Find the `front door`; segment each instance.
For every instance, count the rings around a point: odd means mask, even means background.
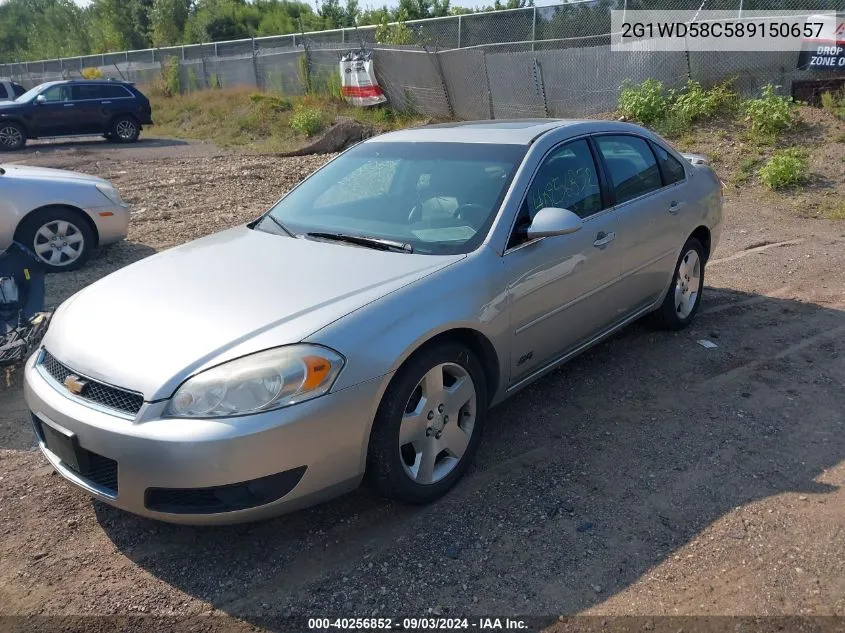
[[[72,88],[70,84],[54,85],[40,94],[45,98],[43,102],[36,105],[32,111],[32,121],[39,137],[73,134],[76,117],[74,110],[75,106],[72,96]]]
[[[504,258],[509,284],[512,335],[511,382],[515,383],[575,348],[611,324],[616,319],[617,307],[609,289],[619,272],[619,257],[615,240],[617,216],[602,194],[594,157],[587,139],[578,139],[554,148],[544,159],[529,188]],[[534,214],[544,207],[567,208],[584,219],[581,230],[568,235],[529,240],[521,236]]]

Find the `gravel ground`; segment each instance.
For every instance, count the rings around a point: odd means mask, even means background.
[[[363,490],[316,508],[256,524],[217,528],[192,528],[155,523],[100,505],[65,484],[35,451],[16,376],[0,396],[0,614],[152,614],[184,617],[207,614],[203,630],[263,627],[270,617],[305,615],[543,614],[642,615],[845,615],[845,437],[842,412],[845,407],[845,276],[845,224],[797,217],[752,188],[729,192],[724,239],[709,265],[701,311],[693,327],[680,333],[656,333],[636,324],[494,409],[473,468],[450,495],[429,507],[409,507],[386,502]],[[113,179],[135,210],[128,241],[114,246],[84,270],[50,278],[49,301],[56,302],[108,272],[156,251],[252,218],[326,158],[283,159],[223,153],[207,146],[142,144],[134,148],[65,144],[20,155],[21,162],[81,170]],[[702,338],[718,343],[714,350],[696,344]]]

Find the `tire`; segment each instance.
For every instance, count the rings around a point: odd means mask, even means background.
[[[22,149],[26,145],[27,135],[25,128],[21,124],[13,122],[0,123],[0,151],[14,151]]]
[[[463,345],[453,342],[443,342],[424,349],[413,356],[395,375],[379,406],[370,436],[366,477],[369,484],[385,497],[413,504],[425,504],[440,498],[454,486],[471,462],[478,447],[487,413],[488,394],[484,372],[475,355]],[[437,375],[442,376],[443,391],[437,389]]]
[[[64,272],[78,269],[88,261],[94,252],[96,240],[94,233],[87,221],[79,212],[63,207],[45,207],[26,216],[16,232],[15,239],[34,252],[43,264],[48,272]]]
[[[110,140],[120,143],[133,143],[137,141],[140,135],[141,128],[139,122],[132,116],[125,115],[116,117],[112,123]]]
[[[673,331],[684,329],[692,322],[699,308],[704,284],[704,272],[707,256],[702,245],[698,239],[691,236],[684,245],[676,265],[671,284],[662,305],[650,315],[652,324],[658,328]]]

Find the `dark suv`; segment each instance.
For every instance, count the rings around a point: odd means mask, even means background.
[[[14,150],[22,148],[28,139],[64,136],[102,134],[108,139],[123,143],[135,142],[138,138],[143,125],[152,123],[150,101],[130,83],[112,80],[70,80],[44,83],[30,90],[12,101],[0,103],[0,150]]]

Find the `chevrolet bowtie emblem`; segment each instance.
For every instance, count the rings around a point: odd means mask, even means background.
[[[72,393],[76,395],[80,395],[85,387],[88,383],[88,381],[83,379],[76,375],[70,374],[64,379],[64,386]]]

